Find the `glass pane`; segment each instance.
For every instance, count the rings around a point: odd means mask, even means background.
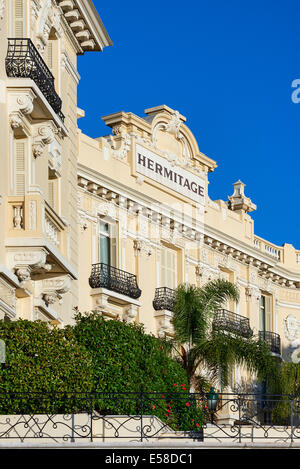
[[[260,329],[261,331],[265,331],[266,329],[265,309],[265,298],[262,294],[260,302]]]
[[[104,263],[110,265],[110,240],[108,237],[102,236],[100,234],[99,243],[99,262],[103,262]]]
[[[100,222],[100,233],[107,234],[109,234],[109,225],[108,223]]]

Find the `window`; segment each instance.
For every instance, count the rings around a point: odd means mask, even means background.
[[[113,223],[103,220],[99,221],[99,231],[98,254],[99,262],[100,262],[116,267],[117,257],[116,229],[116,224],[112,222]]]
[[[272,326],[272,298],[271,296],[261,295],[260,304],[260,331],[267,331],[272,332],[273,327]]]
[[[161,282],[160,280],[161,287],[167,287],[173,289],[177,288],[178,283],[177,274],[177,251],[163,246],[161,253]]]

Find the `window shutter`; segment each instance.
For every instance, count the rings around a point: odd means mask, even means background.
[[[55,180],[48,180],[48,202],[53,209],[55,209]]]
[[[161,287],[168,287],[174,289],[177,287],[177,255],[176,251],[168,248],[163,248],[161,255]]]
[[[272,297],[270,296],[266,296],[265,299],[265,315],[266,331],[268,331],[272,332],[273,328],[272,321]]]
[[[23,196],[25,193],[25,184],[26,178],[25,169],[25,142],[17,141],[15,143],[15,194],[18,196]]]
[[[110,225],[111,244],[111,265],[115,267],[117,267],[117,232],[116,225]]]
[[[50,40],[49,39],[46,51],[45,60],[46,63],[48,67],[52,74],[53,74],[53,70],[54,58],[53,54],[54,52],[54,45],[52,41]]]
[[[230,281],[230,276],[229,272],[226,272],[221,270],[220,273],[219,278],[222,280],[226,281]],[[224,301],[222,308],[229,310],[234,310],[234,304],[233,304],[227,299],[228,300]]]
[[[14,0],[14,36],[17,38],[24,38],[25,34],[25,13],[24,0]]]

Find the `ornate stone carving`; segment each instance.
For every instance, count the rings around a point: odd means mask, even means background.
[[[246,212],[250,212],[256,210],[256,204],[252,203],[251,199],[245,196],[244,191],[245,184],[243,183],[240,180],[233,184],[234,188],[234,192],[232,196],[228,197],[230,209],[234,211],[237,210],[242,210]]]
[[[34,105],[33,103],[34,99],[34,96],[31,94],[22,94],[17,97],[17,104],[19,105],[19,109],[21,110],[23,114],[27,115],[32,113]]]
[[[260,301],[261,296],[261,292],[260,291],[257,287],[251,286],[247,287],[245,289],[246,300],[253,300]]]
[[[4,19],[5,11],[6,4],[5,0],[0,0],[0,20],[3,20]]]
[[[300,363],[300,348],[295,349],[292,353],[291,356],[291,358],[292,362],[297,364]]]
[[[60,170],[61,162],[61,154],[60,145],[57,141],[55,137],[58,133],[58,129],[52,121],[38,127],[37,132],[33,139],[32,149],[34,158],[41,157],[43,153],[46,146],[49,145],[49,165],[53,170],[58,172]]]
[[[28,267],[24,266],[18,267],[18,265],[15,269],[15,273],[20,281],[21,283],[26,281],[31,279],[31,269],[28,265]]]
[[[136,239],[138,240],[134,240],[134,248],[136,256],[138,254],[145,253],[147,256],[151,256],[153,252],[153,249],[148,240],[146,240]]]
[[[42,297],[48,307],[48,305],[53,305],[58,299],[58,297],[56,293],[54,292],[42,294]]]
[[[52,269],[52,265],[47,262],[47,252],[43,249],[39,249],[35,250],[34,249],[21,252],[9,252],[9,263],[12,267],[20,281],[22,282],[30,279],[31,275],[36,272],[40,270],[48,272]]]
[[[291,315],[288,315],[284,321],[285,323],[285,333],[286,337],[291,344],[298,340],[299,326],[299,322],[295,316],[290,314]]]
[[[18,204],[13,206],[13,210],[14,214],[13,219],[13,225],[14,229],[22,229],[23,225],[23,204]]]
[[[121,145],[119,149],[117,149],[113,150],[113,156],[118,159],[120,159],[122,160],[126,158],[128,152],[129,152],[131,144],[131,138],[129,134],[124,134],[126,135],[122,135],[121,140]]]
[[[182,124],[182,119],[181,121],[180,115],[178,111],[173,111],[171,117],[170,121],[168,123],[164,123],[162,122],[157,124],[153,130],[152,136],[152,140],[155,146],[157,145],[157,134],[158,130],[163,130],[173,135],[178,139],[182,138],[181,134],[180,133],[180,128]]]
[[[1,278],[0,279],[0,299],[11,308],[15,308],[16,304],[15,288],[13,288],[5,281]]]
[[[123,318],[126,323],[134,323],[136,319],[137,315],[138,308],[137,305],[135,305],[131,304],[126,307],[123,314]]]
[[[22,126],[23,122],[19,112],[12,112],[9,116],[9,122],[12,129],[15,130]]]
[[[161,311],[157,311],[154,315],[156,319],[157,325],[157,331],[159,338],[163,338],[167,336],[172,336],[174,331],[173,328],[172,320],[173,316],[172,312],[171,312],[167,310],[162,310]]]

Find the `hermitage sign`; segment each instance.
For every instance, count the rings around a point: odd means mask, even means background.
[[[205,180],[187,171],[180,167],[173,165],[164,158],[137,144],[136,147],[136,171],[161,184],[191,199],[196,202],[205,205]]]

